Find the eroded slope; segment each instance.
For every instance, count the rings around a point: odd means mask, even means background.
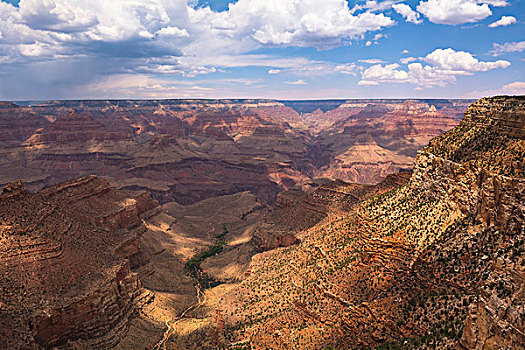
[[[69,181],[34,193],[26,192],[20,181],[5,187],[0,198],[0,255],[2,262],[1,269],[0,318],[0,345],[4,348],[24,348],[37,345],[44,348],[77,344],[89,347],[111,347],[118,343],[123,335],[131,318],[140,308],[151,300],[152,295],[143,288],[137,274],[131,271],[132,267],[140,263],[139,238],[146,230],[140,217],[159,205],[144,194],[139,195],[118,192],[110,188],[108,182],[94,177],[87,177]]]
[[[299,245],[265,253],[254,257],[249,277],[220,301],[218,310],[224,323],[216,326],[222,330],[219,343],[232,348],[280,349],[321,348],[329,345],[338,348],[386,348],[390,346],[411,349],[448,348],[478,349],[523,348],[525,328],[524,206],[525,182],[522,162],[516,158],[524,150],[523,124],[525,117],[525,106],[521,98],[500,97],[481,100],[469,108],[461,125],[435,141],[417,157],[414,174],[408,184],[364,202],[351,215],[334,218],[311,228]],[[471,134],[478,135],[485,141],[481,143]],[[479,133],[478,126],[483,125],[485,133]],[[452,134],[454,142],[447,141]]]

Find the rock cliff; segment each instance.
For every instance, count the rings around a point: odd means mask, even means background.
[[[523,349],[525,329],[524,295],[525,263],[525,184],[523,164],[525,106],[521,97],[497,97],[478,100],[468,109],[460,125],[432,141],[418,155],[411,180],[406,184],[357,204],[350,213],[326,219],[304,232],[300,244],[258,255],[253,258],[248,278],[222,298],[219,305],[225,324],[222,342],[225,347],[246,346],[258,349],[334,348],[473,349]]]
[[[349,101],[335,109],[318,116],[314,120],[333,120],[331,125],[322,127],[319,133],[318,142],[322,149],[328,146],[331,150],[331,156],[328,162],[322,165],[319,170],[319,176],[324,176],[341,179],[347,181],[365,183],[375,183],[385,178],[387,174],[410,169],[417,151],[426,145],[430,139],[456,126],[458,122],[456,115],[449,110],[445,113],[447,106],[440,105],[439,101],[407,100],[376,100],[368,101]]]
[[[400,173],[388,175],[385,180],[376,185],[366,185],[354,183],[347,183],[340,180],[323,184],[309,194],[296,191],[287,191],[280,193],[274,209],[258,223],[253,234],[253,245],[260,251],[274,249],[280,247],[286,247],[298,243],[299,239],[296,235],[310,228],[329,216],[349,215],[355,205],[369,198],[388,191],[408,181],[410,175],[409,171]]]
[[[23,142],[33,135],[36,131],[46,126],[49,122],[47,119],[40,115],[36,114],[29,108],[19,106],[9,102],[0,102],[0,144],[3,147],[13,147]]]
[[[131,319],[153,296],[143,288],[137,274],[131,271],[131,267],[136,264],[139,253],[139,237],[146,231],[140,217],[159,205],[144,194],[123,193],[113,190],[107,181],[92,176],[73,180],[32,193],[25,191],[21,182],[14,183],[4,187],[0,200],[0,273],[3,277],[1,281],[0,306],[0,347],[8,349],[38,347],[42,348],[61,347],[109,348],[117,344],[124,334]]]
[[[478,300],[470,305],[468,315],[458,347],[464,349],[521,348],[525,342],[525,310],[523,304],[525,274],[524,265],[525,195],[525,98],[498,97],[481,99],[468,108],[460,125],[449,132],[435,139],[419,154],[411,185],[428,190],[432,195],[445,198],[459,208],[463,215],[472,217],[479,221],[485,231],[495,230],[500,237],[496,239],[500,246],[497,252],[488,251],[481,259],[489,260],[490,271],[480,283]]]

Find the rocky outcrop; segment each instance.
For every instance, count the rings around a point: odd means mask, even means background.
[[[52,347],[69,348],[81,347],[94,348],[107,348],[115,346],[123,336],[130,321],[139,310],[152,299],[152,294],[143,288],[137,274],[131,271],[131,266],[136,266],[139,261],[135,257],[141,254],[138,239],[145,231],[140,218],[159,206],[146,195],[115,191],[107,181],[92,176],[73,180],[32,193],[26,192],[20,182],[5,187],[0,198],[0,258],[3,262],[0,268],[2,276],[0,302],[0,331],[3,335],[0,339],[0,346],[4,348]]]
[[[60,307],[38,310],[30,321],[30,327],[34,327],[33,334],[36,343],[44,348],[57,347],[68,347],[76,342],[89,348],[110,348],[118,344],[131,318],[146,304],[151,301],[153,295],[148,291],[142,289],[141,283],[136,274],[131,273],[128,263],[116,268],[114,277],[87,294],[70,303]]]
[[[464,215],[471,215],[482,221],[486,227],[493,226],[510,233],[518,233],[522,231],[525,220],[525,205],[522,200],[525,193],[525,163],[506,159],[519,158],[525,146],[525,99],[497,97],[479,100],[468,109],[462,122],[457,128],[431,142],[429,146],[421,151],[415,163],[412,186],[430,191],[434,196],[447,198],[458,206]],[[498,161],[488,162],[493,161],[496,154]],[[504,143],[500,144],[501,139],[506,139]]]
[[[497,97],[478,101],[468,110],[462,123],[451,131],[435,139],[418,155],[412,176],[408,184],[358,203],[345,215],[329,217],[302,233],[302,241],[293,247],[266,252],[253,258],[249,277],[222,299],[227,333],[226,345],[239,343],[257,348],[287,349],[292,345],[300,349],[331,346],[335,348],[482,349],[522,349],[525,343],[524,270],[524,217],[525,189],[521,155],[525,147],[523,132],[523,98]],[[282,201],[294,206],[304,199]]]
[[[406,155],[396,153],[380,146],[377,143],[370,134],[359,134],[356,138],[355,143],[343,153],[335,157],[331,164],[320,170],[323,175],[348,181],[360,183],[376,183],[378,179],[384,179],[389,174],[396,173],[400,171],[410,171],[413,164],[413,159]]]
[[[375,100],[363,101],[348,101],[336,109],[330,111],[319,117],[320,120],[332,120],[332,124],[328,126],[322,125],[318,140],[318,144],[328,146],[331,150],[331,156],[328,162],[319,169],[318,176],[324,176],[342,179],[346,181],[365,183],[376,183],[385,178],[388,174],[403,170],[410,169],[417,151],[427,144],[430,139],[450,129],[458,124],[458,120],[449,109],[445,115],[442,101],[404,100],[391,100],[387,101]]]
[[[91,116],[79,115],[72,113],[60,117],[55,121],[36,133],[23,143],[28,147],[44,147],[50,144],[63,144],[70,147],[76,143],[112,141],[118,142],[119,141],[129,140],[131,135],[126,135],[122,133],[112,131],[106,128],[101,124],[95,121]]]
[[[345,182],[340,180],[324,184],[307,195],[299,191],[286,191],[279,194],[274,208],[256,227],[252,239],[253,245],[261,251],[290,246],[299,242],[296,234],[310,228],[329,216],[349,215],[354,207],[359,203],[373,196],[386,192],[407,182],[410,176],[408,171],[387,176],[387,178],[377,185],[365,185]]]
[[[499,264],[496,272],[504,276],[491,276],[487,283],[502,283],[504,294],[492,291],[482,290],[478,301],[470,305],[461,338],[456,348],[473,350],[482,349],[518,349],[523,348],[525,341],[525,312],[522,301],[525,283],[525,274],[520,266],[506,266]]]
[[[16,181],[16,182],[8,184],[2,189],[2,197],[5,198],[13,197],[21,195],[24,193],[24,187],[21,180]]]
[[[476,168],[484,169],[496,174],[512,177],[525,177],[525,167],[523,146],[525,137],[525,97],[497,97],[480,99],[467,109],[464,119],[458,127],[429,142],[428,152],[454,162],[468,164]]]
[[[240,164],[196,158],[189,158],[179,162],[138,166],[128,170],[128,174],[138,179],[144,179],[144,181],[139,181],[132,185],[125,186],[125,188],[135,190],[146,190],[155,198],[163,203],[174,201],[183,204],[191,204],[204,199],[241,192],[248,190],[255,194],[263,201],[271,204],[280,190],[279,186],[268,178],[267,166],[261,165],[253,165],[248,163]],[[168,185],[166,189],[157,190],[154,186],[148,187],[149,181]]]
[[[493,227],[515,244],[518,253],[522,251],[525,226],[525,167],[520,156],[525,148],[525,102],[523,98],[498,97],[479,100],[468,109],[460,126],[446,134],[434,140],[419,154],[416,162],[411,186],[429,191],[432,196],[445,198],[456,206],[464,215],[473,217],[481,222],[486,231]],[[483,281],[484,286],[479,289],[479,301],[470,305],[469,312],[458,348],[466,349],[485,349],[516,348],[525,343],[525,310],[522,302],[518,302],[524,292],[525,273],[518,261],[512,262],[500,252],[491,256],[485,254],[484,258],[489,260],[494,269],[487,281]]]
[[[522,230],[525,220],[525,205],[523,201],[525,190],[525,179],[494,174],[487,170],[474,167],[469,164],[457,163],[422,151],[415,164],[413,180],[410,185],[416,188],[429,190],[432,195],[445,197],[458,206],[464,215],[471,215],[482,221],[485,226],[495,226],[501,230],[517,233]]]
[[[41,115],[36,114],[29,108],[16,105],[13,103],[0,101],[0,144],[3,147],[11,147],[16,146],[30,137],[38,130],[49,124],[49,121]]]

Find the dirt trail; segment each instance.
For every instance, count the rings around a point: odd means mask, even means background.
[[[206,301],[206,297],[202,290],[200,283],[199,283],[197,279],[197,284],[195,285],[197,298],[197,302],[193,304],[187,308],[178,316],[165,322],[167,328],[164,333],[163,337],[151,350],[160,350],[165,349],[166,344],[172,335],[174,327],[173,326],[186,317],[187,313],[193,310],[200,308]],[[206,232],[206,236],[212,234],[216,229],[214,222],[214,218],[223,210],[228,206],[232,204],[220,206],[213,215],[208,219],[209,223],[212,228]]]
[[[206,300],[205,295],[202,291],[198,282],[195,286],[197,294],[197,302],[193,304],[187,308],[177,317],[173,319],[166,321],[165,324],[167,326],[167,330],[164,333],[163,337],[151,350],[158,350],[165,349],[165,345],[171,336],[172,335],[173,327],[178,322],[184,318],[185,318],[187,313],[202,306]]]
[[[176,318],[166,321],[165,324],[167,328],[164,333],[163,337],[151,350],[158,350],[165,349],[165,345],[171,336],[173,332],[173,326],[178,322],[185,317],[187,313],[202,306],[206,302],[205,294],[203,293],[199,282],[197,280],[197,284],[195,285],[197,298],[197,302],[193,304],[187,308]],[[215,231],[215,226],[213,223],[213,219],[217,214],[227,206],[222,206],[217,209],[215,213],[210,217],[209,222],[212,227],[213,228],[206,233],[206,236]]]

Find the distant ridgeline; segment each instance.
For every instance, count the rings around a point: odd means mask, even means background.
[[[308,189],[319,179],[337,179],[368,184],[380,182],[389,174],[402,170],[410,170],[417,152],[432,138],[454,127],[471,101],[465,100],[347,100],[285,101],[244,99],[233,100],[175,99],[171,100],[91,100],[28,102],[23,106],[7,102],[0,104],[0,185],[22,179],[27,189],[34,190],[79,176],[95,174],[104,177],[118,188],[145,190],[162,203],[173,201],[186,204],[221,195],[249,191],[266,203],[273,203],[280,191],[293,188]]]

